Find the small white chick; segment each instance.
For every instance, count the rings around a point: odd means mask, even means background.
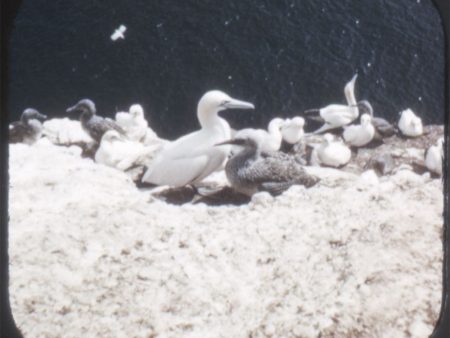
[[[341,167],[345,165],[350,161],[351,157],[351,151],[343,142],[339,141],[335,141],[333,135],[329,133],[325,133],[323,137],[324,141],[323,143],[315,147],[311,155],[311,165],[323,165],[337,168]]]
[[[261,150],[264,152],[272,152],[277,151],[280,149],[282,138],[281,129],[284,123],[284,120],[280,118],[274,118],[269,122],[267,131],[262,129],[247,128],[240,130],[235,133],[234,138],[256,137],[261,139]],[[233,147],[232,153],[236,153],[236,149],[237,148]]]
[[[353,125],[345,127],[344,134],[343,132],[343,137],[346,143],[351,146],[356,147],[362,147],[366,145],[371,142],[375,134],[375,129],[371,122],[373,120],[369,114],[363,114],[360,121],[360,125]]]
[[[423,134],[423,129],[422,120],[417,116],[414,113],[411,109],[407,109],[401,112],[401,116],[398,123],[398,126],[402,134],[409,137],[415,137],[419,136]]]
[[[128,138],[133,141],[138,142],[143,142],[147,138],[147,134],[152,137],[156,137],[156,134],[148,127],[148,123],[144,115],[144,111],[141,105],[135,104],[129,107],[129,112],[118,112],[115,117],[117,124],[124,129]]]
[[[158,144],[153,147],[146,147],[140,143],[125,140],[116,130],[109,130],[102,137],[99,148],[95,155],[95,162],[103,164],[124,171],[135,165],[145,165],[152,159],[153,159],[160,147]]]
[[[304,132],[303,128],[305,124],[305,122],[304,118],[300,117],[295,117],[292,119],[287,119],[283,125],[281,129],[282,136],[284,141],[290,144],[295,144],[299,142],[303,136]]]
[[[429,171],[440,176],[442,175],[442,163],[444,155],[443,152],[443,148],[444,140],[441,136],[441,138],[439,138],[436,145],[431,146],[426,150],[425,155],[425,165]]]

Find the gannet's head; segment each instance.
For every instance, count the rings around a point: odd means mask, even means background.
[[[282,119],[277,117],[277,118],[272,119],[269,123],[268,128],[268,130],[274,129],[281,130],[282,126],[285,124],[285,120]]]
[[[95,105],[93,101],[89,99],[82,99],[75,105],[71,107],[66,110],[67,113],[72,113],[77,112],[86,113],[90,115],[94,115],[96,113],[96,109]]]
[[[108,130],[102,137],[101,142],[112,142],[120,140],[121,138],[120,134],[115,130]]]
[[[33,119],[44,120],[48,117],[47,116],[39,113],[36,109],[30,108],[28,108],[24,110],[21,117],[21,121],[27,123],[28,121]]]
[[[370,115],[368,114],[363,114],[361,117],[360,121],[361,125],[366,126],[370,124],[371,124],[372,119]]]
[[[368,114],[371,116],[373,116],[373,108],[369,101],[365,100],[362,100],[357,103],[357,106],[360,112],[360,114]]]
[[[291,120],[291,124],[292,124],[297,127],[299,128],[303,128],[305,124],[305,119],[301,117],[297,117],[299,116],[295,117]]]
[[[334,138],[332,134],[328,133],[325,133],[323,136],[324,139],[326,144],[331,144],[329,143],[333,142]]]
[[[354,87],[356,80],[358,76],[357,72],[352,78],[346,85],[344,89],[344,91],[349,91],[349,90],[353,92],[354,91]]]
[[[404,110],[400,112],[400,118],[403,119],[411,120],[416,116],[412,110],[408,108],[409,109]]]
[[[198,112],[207,113],[216,113],[223,110],[228,109],[254,109],[254,105],[251,103],[231,98],[230,96],[223,92],[218,90],[213,90],[204,94],[200,100],[198,104]]]
[[[130,115],[132,115],[134,117],[142,117],[144,116],[144,112],[142,106],[138,104],[135,104],[130,106],[129,111]]]

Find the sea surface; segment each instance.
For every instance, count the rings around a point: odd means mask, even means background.
[[[126,110],[132,103],[141,103],[154,130],[162,137],[174,138],[197,128],[196,105],[202,94],[211,89],[220,89],[237,98],[253,102],[256,107],[255,111],[229,111],[221,113],[234,128],[253,126],[264,127],[273,116],[287,117],[300,114],[306,109],[344,102],[343,87],[357,71],[359,75],[356,85],[356,99],[368,99],[374,107],[375,114],[396,122],[400,111],[409,107],[419,114],[426,123],[442,123],[444,115],[444,36],[439,13],[430,0],[240,0],[215,1],[185,0],[160,1],[138,0],[130,1],[24,0],[16,19],[9,43],[9,92],[8,109],[12,120],[17,119],[24,108],[33,107],[53,117],[66,117],[65,109],[83,98],[91,98],[97,104],[98,115],[113,116],[116,111]],[[110,36],[122,24],[127,27],[124,40],[111,41]]]

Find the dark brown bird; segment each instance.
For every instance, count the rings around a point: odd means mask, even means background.
[[[88,99],[82,99],[75,105],[71,107],[66,110],[67,113],[81,112],[80,119],[81,124],[83,129],[98,143],[100,143],[101,139],[105,132],[109,130],[117,130],[120,134],[125,135],[125,131],[113,120],[109,118],[104,118],[96,115],[96,108],[94,102]]]
[[[244,138],[238,138],[217,144],[222,145],[229,144],[243,146],[242,150],[229,159],[225,167],[226,176],[232,187],[237,191],[247,195],[251,195],[260,191],[266,191],[273,195],[278,195],[293,185],[303,185],[306,187],[310,187],[317,183],[318,179],[306,173],[302,166],[291,156],[279,152],[271,153],[261,153],[260,144],[258,139],[255,134],[255,137],[248,136]]]
[[[20,121],[13,122],[9,127],[9,143],[25,143],[30,145],[34,143],[41,137],[42,133],[42,123],[38,120],[45,120],[47,116],[39,113],[36,109],[31,108],[27,108],[22,113]]]

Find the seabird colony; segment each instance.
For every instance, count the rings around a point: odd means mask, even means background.
[[[297,184],[309,187],[317,183],[318,179],[305,171],[305,165],[340,168],[348,164],[352,157],[352,150],[365,147],[375,140],[380,141],[399,133],[405,138],[416,138],[423,134],[422,120],[409,109],[402,111],[397,128],[384,119],[374,116],[372,105],[366,100],[356,101],[354,90],[357,74],[345,85],[344,92],[347,104],[332,104],[320,109],[306,110],[303,117],[322,122],[323,126],[311,133],[304,133],[305,119],[299,116],[283,119],[277,117],[271,120],[267,130],[247,128],[233,131],[226,120],[218,113],[228,109],[254,109],[254,104],[233,98],[219,90],[207,91],[198,102],[197,113],[200,129],[172,141],[163,140],[149,127],[142,106],[136,104],[131,106],[128,112],[118,112],[114,120],[96,115],[95,103],[88,99],[81,100],[75,105],[67,109],[67,113],[79,112],[82,130],[90,136],[95,147],[93,157],[96,162],[124,171],[138,167],[142,170],[137,180],[154,185],[163,185],[171,187],[194,186],[212,173],[224,169],[229,183],[236,191],[249,195],[259,191],[267,191],[274,195],[280,194],[292,185]],[[21,142],[32,144],[42,135],[42,124],[38,121],[47,117],[30,108],[24,111],[20,120],[10,125],[9,138],[11,143]],[[438,142],[427,149],[424,158],[424,166],[434,175],[442,175],[443,141],[442,137]],[[380,154],[366,162],[364,168],[370,165],[379,166],[382,174],[390,172],[393,162],[390,154]],[[338,136],[328,133],[337,130],[344,130]],[[290,148],[286,150],[281,144],[288,144]]]

